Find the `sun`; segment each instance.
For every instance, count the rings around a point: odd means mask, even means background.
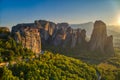
[[[118,18],[118,25],[120,25],[120,15]]]

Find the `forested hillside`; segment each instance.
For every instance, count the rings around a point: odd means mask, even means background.
[[[38,80],[36,79],[45,80],[43,79],[50,80],[62,80],[66,79],[73,80],[73,79],[78,80],[96,80],[100,78],[102,80],[119,80],[120,76],[120,49],[115,49],[115,56],[113,57],[107,57],[104,59],[100,58],[102,59],[99,61],[100,57],[100,55],[96,56],[94,52],[91,56],[89,52],[85,53],[83,50],[82,54],[84,53],[84,55],[80,55],[76,54],[72,55],[69,54],[73,52],[67,53],[66,52],[67,56],[71,56],[76,57],[74,56],[78,55],[77,59],[76,59],[69,57],[63,56],[65,55],[56,54],[56,50],[55,52],[51,49],[54,53],[49,52],[45,51],[40,54],[37,56],[30,50],[22,47],[21,44],[16,43],[12,38],[8,38],[10,39],[1,39],[0,42],[0,64],[5,63],[7,63],[1,66],[0,67],[0,80]],[[91,60],[92,58],[92,62]]]
[[[27,57],[29,55],[35,54],[32,52],[32,51],[26,48],[23,48],[21,44],[19,43],[20,44],[16,43],[16,42],[13,38],[9,37],[8,39],[0,39],[0,62],[3,62],[10,61],[14,60],[19,57],[24,57],[22,56]]]
[[[71,49],[68,47],[65,49],[59,46],[58,47],[54,47],[48,46],[46,45],[42,46],[42,52],[36,54],[29,49],[23,47],[21,43],[17,43],[10,34],[9,32],[1,31],[1,33],[3,33],[7,36],[1,36],[0,41],[0,80],[119,80],[120,78],[120,50],[119,48],[115,48],[115,52],[114,56],[110,56],[107,54],[99,54],[96,52],[91,52],[87,51],[82,47],[84,46],[79,46],[75,48]]]
[[[87,63],[82,62],[79,60],[68,57],[58,54],[53,54],[50,52],[44,52],[46,53],[42,54],[37,58],[31,58],[33,59],[29,58],[26,62],[26,60],[24,60],[13,65],[14,64],[10,64],[8,65],[10,66],[1,68],[1,79],[4,80],[67,80],[65,79],[70,80],[96,80],[97,78],[96,70],[92,66],[85,64]]]

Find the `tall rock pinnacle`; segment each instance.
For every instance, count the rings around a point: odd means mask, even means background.
[[[113,53],[114,52],[113,45],[112,46],[113,41],[111,37],[108,37],[107,36],[106,24],[104,22],[100,21],[96,21],[94,24],[94,28],[92,33],[91,38],[89,42],[89,49],[92,51],[98,51],[102,53],[105,53],[109,51],[109,49],[112,49],[110,51]],[[108,47],[109,44],[111,44],[109,47],[111,48],[107,48],[108,49],[106,52],[105,48],[106,50],[106,47]],[[110,38],[110,40],[108,39]]]

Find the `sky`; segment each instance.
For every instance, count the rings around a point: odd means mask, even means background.
[[[70,24],[78,24],[88,22],[93,22],[96,20],[101,20],[105,22],[106,24],[115,25],[120,25],[120,0],[0,0],[0,26],[4,26],[11,27],[19,23],[30,23],[35,21],[33,20],[47,20],[52,21],[56,23],[64,22],[68,22]]]

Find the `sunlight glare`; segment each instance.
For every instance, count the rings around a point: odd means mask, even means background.
[[[118,18],[118,25],[120,25],[120,15]]]

